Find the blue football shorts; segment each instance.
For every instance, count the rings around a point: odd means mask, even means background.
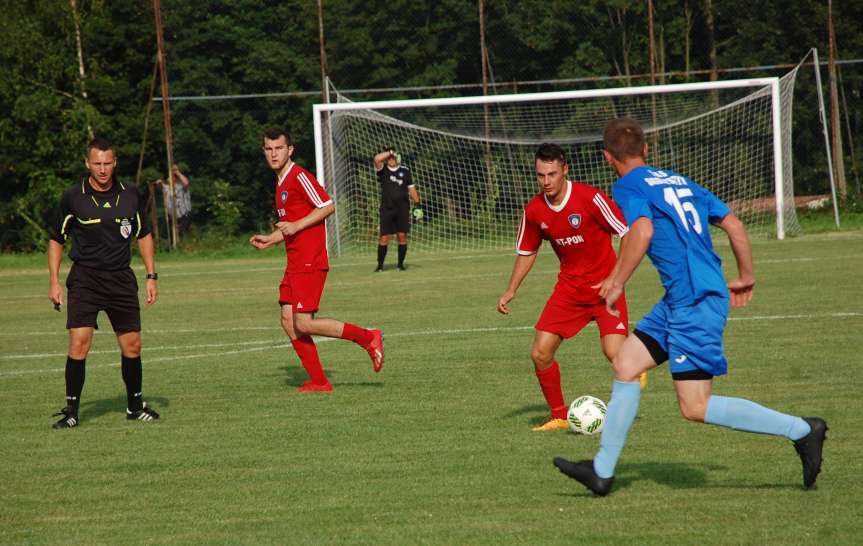
[[[723,335],[729,309],[729,298],[720,296],[707,296],[693,305],[669,307],[664,301],[658,302],[649,313],[638,322],[635,329],[653,338],[668,355],[670,373],[681,373],[700,370],[714,376],[726,375],[727,371],[727,363],[723,348]]]

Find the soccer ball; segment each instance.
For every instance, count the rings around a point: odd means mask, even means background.
[[[593,435],[601,432],[603,427],[607,410],[606,404],[601,400],[592,396],[586,395],[573,400],[568,410],[567,419],[571,430],[576,433],[588,435]]]

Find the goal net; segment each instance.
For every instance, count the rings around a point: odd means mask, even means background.
[[[336,201],[336,217],[328,223],[328,239],[332,254],[373,251],[378,240],[380,193],[372,156],[392,147],[411,170],[425,216],[412,225],[411,246],[418,250],[475,250],[512,247],[523,206],[539,191],[534,172],[534,154],[539,144],[552,141],[567,149],[571,179],[596,186],[609,193],[615,177],[602,156],[602,130],[609,119],[624,116],[640,121],[650,148],[648,164],[678,171],[713,191],[744,221],[753,235],[782,237],[799,232],[794,208],[791,154],[791,114],[796,69],[783,77],[595,90],[394,101],[351,102],[336,94],[337,102],[314,105],[317,174]]]

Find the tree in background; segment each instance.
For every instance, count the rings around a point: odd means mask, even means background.
[[[118,177],[134,180],[155,53],[152,5],[149,1],[76,0],[88,98],[82,98],[74,20],[70,0],[0,0],[4,15],[1,21],[0,64],[0,247],[0,251],[43,249],[50,212],[63,188],[83,175],[81,161],[89,127],[118,144]],[[261,204],[271,200],[272,179],[259,160],[261,131],[270,124],[288,127],[297,139],[296,159],[309,167],[315,165],[310,108],[321,98],[316,4],[307,0],[214,2],[207,0],[162,0],[168,68],[173,96],[298,92],[293,97],[172,102],[176,159],[188,164],[196,179],[194,225],[205,234],[210,223],[224,227],[225,219],[211,218],[218,180],[240,189],[229,193],[243,211],[236,228],[249,231],[270,220]],[[616,78],[577,86],[644,85],[632,76],[648,72],[646,3],[623,0],[543,1],[497,0],[486,3],[487,42],[493,81],[510,83],[491,92],[527,92],[561,87],[514,84],[510,82],[599,76]],[[481,78],[477,5],[459,0],[412,2],[405,0],[325,0],[323,6],[330,77],[340,89],[476,84]],[[666,70],[725,68],[797,62],[813,44],[826,53],[826,4],[820,1],[750,3],[743,0],[677,0],[654,4],[658,64]],[[824,156],[816,104],[809,98],[796,101],[794,148],[796,158],[795,175],[798,193],[827,193],[826,168],[807,159]],[[863,2],[847,2],[833,7],[840,58],[863,58],[863,35],[856,26],[863,17]],[[863,64],[841,68],[852,136],[863,133]],[[167,169],[160,124],[151,124],[142,182],[162,177]],[[479,93],[476,88],[353,95],[356,100]],[[811,97],[812,84],[802,77],[797,96]],[[714,62],[708,42],[708,7],[713,20]],[[720,74],[720,78],[779,74],[773,73]],[[858,158],[863,152],[859,138],[852,143]],[[689,81],[707,79],[702,75],[688,77]]]

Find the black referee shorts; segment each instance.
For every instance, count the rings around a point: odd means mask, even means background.
[[[67,293],[67,329],[85,327],[98,328],[97,317],[99,311],[106,311],[114,331],[118,333],[141,330],[137,280],[131,268],[115,271],[106,271],[73,264],[66,281]]]
[[[396,233],[408,233],[410,230],[410,205],[391,207],[380,207],[380,235],[390,235]]]

